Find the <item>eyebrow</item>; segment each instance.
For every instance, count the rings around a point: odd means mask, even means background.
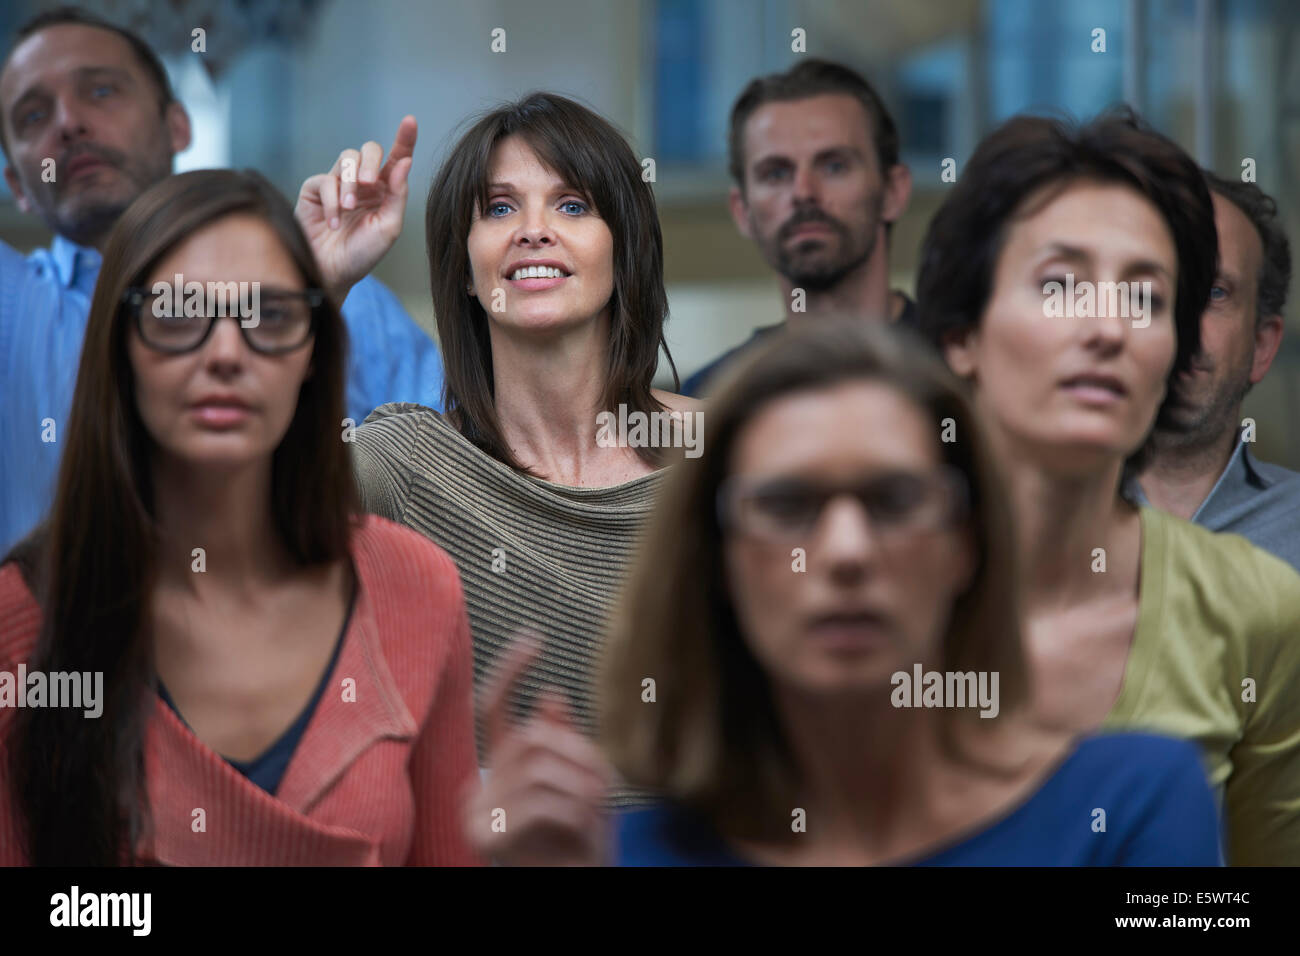
[[[507,182],[493,182],[488,184],[487,189],[489,193],[517,193],[521,190],[514,184]],[[551,188],[552,193],[567,192],[572,192],[585,195],[585,191],[562,181],[557,181]]]
[[[1092,260],[1091,252],[1080,247],[1060,242],[1053,242],[1044,247],[1043,254],[1038,257],[1040,261],[1052,258],[1065,258],[1073,261],[1088,262]],[[1174,277],[1163,264],[1151,259],[1140,259],[1125,264],[1124,274],[1147,272],[1160,274],[1172,282]]]
[[[78,79],[94,78],[98,75],[105,75],[125,82],[129,85],[133,84],[133,79],[130,73],[122,68],[109,65],[81,66],[73,70],[73,75]],[[14,114],[28,99],[39,96],[49,96],[48,92],[39,80],[22,92],[15,100],[9,112],[12,119]]]
[[[825,148],[814,154],[813,162],[817,162],[838,156],[851,156],[860,159],[863,155],[861,150],[851,144],[844,144]],[[757,158],[752,165],[756,169],[767,164],[778,163],[793,164],[793,160],[784,153],[770,153]]]

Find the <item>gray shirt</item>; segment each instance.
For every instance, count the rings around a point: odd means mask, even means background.
[[[1227,466],[1212,490],[1190,519],[1212,531],[1239,534],[1258,547],[1279,557],[1300,571],[1300,473],[1276,465],[1254,461],[1248,452],[1247,443],[1239,440]],[[1137,504],[1151,506],[1135,477],[1129,476],[1125,483],[1124,495]]]

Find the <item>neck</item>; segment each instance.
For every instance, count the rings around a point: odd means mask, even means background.
[[[1226,468],[1240,440],[1237,430],[1233,427],[1220,433],[1209,441],[1198,443],[1178,442],[1172,436],[1158,432],[1154,434],[1150,461],[1138,477],[1144,493],[1153,506],[1187,520],[1191,519],[1207,498]],[[1239,415],[1229,420],[1239,421]]]
[[[271,507],[271,469],[270,458],[238,468],[217,469],[160,458],[153,466],[156,515],[161,531],[159,582],[198,594],[214,585],[247,593],[287,573],[293,563],[276,530]],[[200,561],[193,549],[203,549]]]
[[[796,759],[810,807],[809,813],[822,820],[819,831],[853,841],[871,852],[883,852],[891,836],[904,829],[900,824],[924,812],[932,770],[943,761],[938,747],[939,711],[894,707],[887,692],[865,701],[830,702],[775,688],[776,704],[783,728]],[[871,727],[870,734],[844,733],[847,727]]]
[[[871,256],[829,289],[805,290],[805,312],[795,312],[793,295],[798,286],[784,275],[780,280],[786,306],[787,319],[796,326],[810,317],[821,315],[840,315],[893,321],[898,310],[891,301],[887,244],[882,231]]]
[[[1063,472],[1030,450],[1013,447],[993,430],[992,439],[996,458],[1003,463],[1009,499],[1015,503],[1016,534],[1026,612],[1071,607],[1125,580],[1123,561],[1130,556],[1119,542],[1124,523],[1134,517],[1134,508],[1118,494],[1123,461],[1119,456],[1085,472]],[[1094,572],[1094,551],[1104,548],[1109,574]]]
[[[554,482],[581,486],[583,475],[593,463],[612,452],[624,453],[626,449],[602,449],[596,444],[597,414],[601,410],[607,372],[609,319],[604,315],[553,336],[521,335],[493,326],[490,331],[495,389],[494,403],[502,434],[518,462]]]

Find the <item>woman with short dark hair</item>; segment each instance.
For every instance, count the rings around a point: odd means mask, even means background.
[[[1082,731],[1100,726],[1153,729],[1199,743],[1224,806],[1228,861],[1235,864],[1300,864],[1300,582],[1292,568],[1236,535],[1217,535],[1162,512],[1128,503],[1120,494],[1122,471],[1138,462],[1151,429],[1178,400],[1176,384],[1194,372],[1202,316],[1216,272],[1217,236],[1211,199],[1200,169],[1176,144],[1147,128],[1132,114],[1104,116],[1080,129],[1045,118],[1020,117],[1007,122],[980,144],[926,233],[918,282],[919,323],[953,369],[971,384],[1016,509],[1028,640],[1039,719],[1049,726]]]

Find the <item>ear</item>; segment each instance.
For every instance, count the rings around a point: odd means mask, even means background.
[[[1270,315],[1259,322],[1254,335],[1254,355],[1249,380],[1250,384],[1254,385],[1264,378],[1279,350],[1284,332],[1285,324],[1281,315]]]
[[[913,185],[910,170],[906,165],[896,164],[888,171],[882,208],[882,218],[885,222],[894,223],[903,215],[910,200]]]
[[[182,105],[176,100],[167,105],[164,116],[167,127],[172,153],[176,154],[188,148],[192,141],[192,129],[188,114]]]
[[[747,239],[754,239],[750,225],[748,205],[743,193],[739,187],[731,186],[729,193],[729,207],[733,221],[741,235]]]
[[[978,343],[978,329],[974,326],[969,326],[960,330],[954,330],[946,333],[941,337],[940,347],[946,361],[953,372],[961,378],[975,380],[977,371],[977,361],[976,354]]]
[[[20,210],[25,213],[30,213],[32,209],[30,201],[23,191],[18,175],[11,165],[6,164],[4,171],[5,180],[15,199],[15,203]]]

